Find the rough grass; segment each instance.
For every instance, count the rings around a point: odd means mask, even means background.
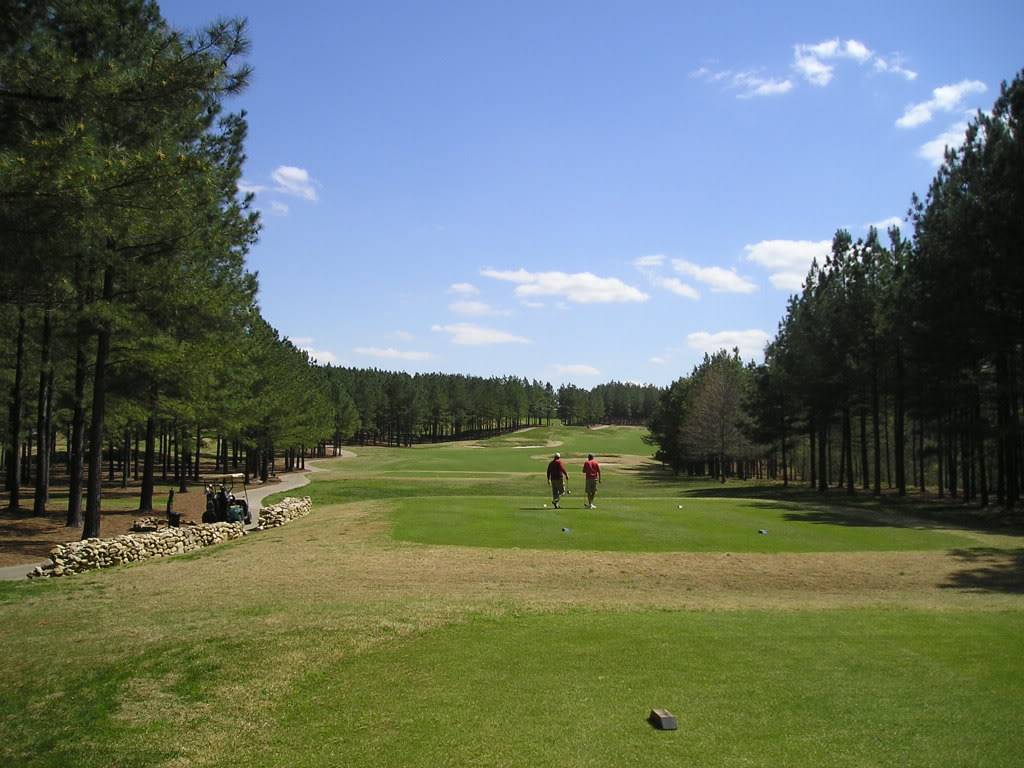
[[[201,557],[158,560],[49,582],[0,584],[0,766],[604,765],[1012,765],[1021,752],[1021,635],[1024,613],[1024,548],[1018,535],[970,530],[949,531],[906,518],[813,504],[793,510],[732,500],[714,501],[739,515],[782,514],[759,543],[805,528],[819,551],[620,551],[564,546],[554,549],[483,546],[476,531],[469,546],[396,539],[403,505],[428,505],[453,492],[469,502],[486,493],[544,502],[543,454],[513,446],[552,441],[602,453],[601,438],[638,443],[637,429],[526,431],[477,448],[442,446],[407,450],[357,449],[358,458],[325,462],[313,478],[314,513],[289,525],[204,551]],[[602,486],[598,513],[635,506],[622,523],[656,520],[660,507],[694,504],[709,484],[674,482],[637,458],[623,455]],[[642,720],[652,706],[666,706],[681,717],[681,732],[653,732]],[[457,455],[460,478],[424,467],[436,452]],[[863,544],[889,535],[914,537],[888,552]],[[821,542],[857,542],[852,551],[826,551]],[[817,515],[814,521],[783,519],[790,513]],[[753,484],[727,486],[754,494]]]

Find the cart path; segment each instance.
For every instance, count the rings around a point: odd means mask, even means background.
[[[263,500],[270,495],[297,489],[309,484],[309,475],[313,472],[327,471],[315,465],[311,459],[306,461],[307,470],[289,473],[282,481],[257,488],[248,492],[248,500],[253,512],[253,523],[246,528],[250,530],[255,529],[259,519],[258,510],[263,508]],[[0,581],[14,581],[24,579],[37,566],[44,566],[48,561],[43,561],[0,567]],[[337,458],[352,458],[356,456],[355,452],[342,450]]]
[[[280,482],[262,486],[254,490],[249,490],[247,496],[249,505],[253,513],[252,522],[246,529],[254,529],[258,524],[259,518],[258,511],[264,507],[263,500],[269,496],[303,487],[310,482],[309,475],[314,472],[322,472],[326,470],[314,464],[312,460],[307,460],[306,469],[290,473]],[[339,454],[338,459],[351,458],[356,456],[355,452],[342,450]]]

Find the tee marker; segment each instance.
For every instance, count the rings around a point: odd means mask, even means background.
[[[648,720],[657,730],[678,730],[678,725],[677,718],[666,709],[656,708],[651,710]]]

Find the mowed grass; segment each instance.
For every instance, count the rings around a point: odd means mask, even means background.
[[[845,518],[814,508],[777,502],[739,499],[601,499],[597,509],[584,509],[578,495],[563,497],[560,509],[546,508],[535,497],[473,496],[401,498],[395,502],[390,517],[396,539],[426,543],[489,547],[654,552],[684,551],[697,552],[798,552],[928,550],[972,546],[972,539],[949,532],[876,523],[853,515]]]
[[[390,500],[389,517],[395,539],[430,544],[509,548],[655,552],[801,552],[931,550],[971,546],[972,540],[948,531],[933,530],[914,520],[902,521],[821,505],[742,498],[701,498],[700,492],[721,492],[717,482],[679,480],[645,457],[652,452],[641,429],[626,426],[597,429],[540,427],[471,444],[454,443],[410,449],[356,448],[357,456],[335,466],[331,473],[314,473],[308,492],[316,503],[327,504],[359,500]],[[553,510],[544,469],[555,449],[561,453],[570,474],[569,487],[575,491],[561,500],[562,509]],[[596,510],[583,510],[582,461],[592,451],[602,463],[604,481],[599,487]],[[728,489],[757,495],[756,482],[731,480]]]
[[[1011,766],[1024,751],[1024,653],[1024,550],[1015,534],[943,529],[903,516],[846,508],[827,499],[801,502],[758,499],[767,489],[755,482],[712,483],[674,478],[650,460],[639,429],[584,430],[553,427],[462,445],[353,449],[359,456],[321,463],[307,491],[316,502],[313,513],[284,527],[188,555],[45,582],[0,583],[0,766],[118,766],[530,766]],[[554,449],[568,459],[574,491],[563,510],[552,511],[543,472]],[[580,463],[587,450],[597,453],[606,471],[596,510],[582,510]],[[679,732],[658,733],[644,721],[651,707],[667,707],[681,719]]]
[[[1003,766],[1020,765],[1022,714],[1011,704],[1024,698],[1024,658],[1017,652],[1024,616],[837,611],[812,614],[718,613],[580,613],[473,621],[366,654],[307,676],[273,714],[270,748],[243,751],[231,765],[262,763],[297,766],[367,765],[638,766]],[[657,732],[644,720],[652,707],[666,707],[680,719],[677,732]]]

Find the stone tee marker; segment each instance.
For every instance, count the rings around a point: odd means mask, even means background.
[[[662,730],[678,730],[678,725],[677,718],[666,709],[656,708],[651,710],[648,720],[655,729]]]

